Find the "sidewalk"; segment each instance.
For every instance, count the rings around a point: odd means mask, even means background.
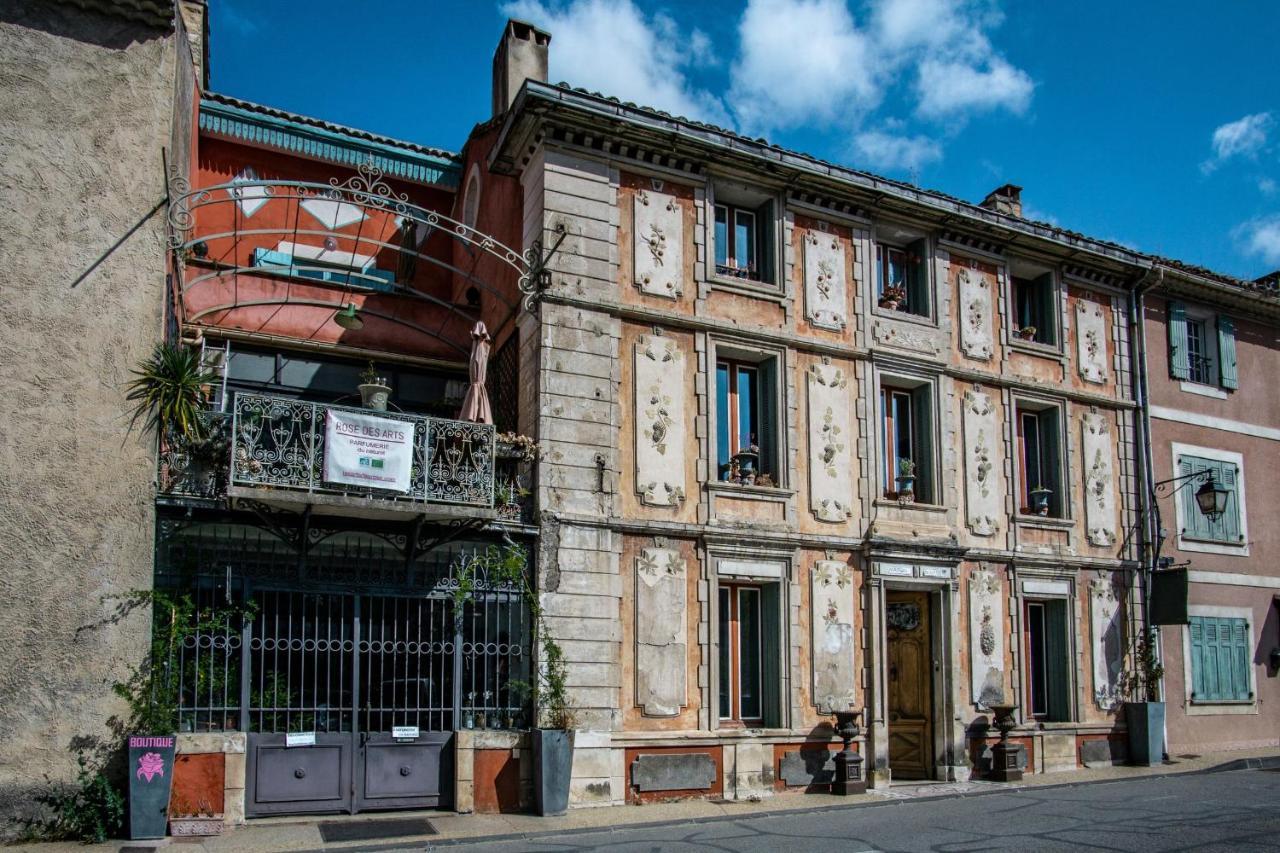
[[[121,842],[89,846],[71,843],[43,844],[9,848],[44,853],[75,853],[79,851],[124,851],[137,853],[157,846],[173,853],[227,853],[231,851],[365,851],[448,846],[455,842],[484,838],[501,839],[558,836],[596,829],[646,824],[689,823],[762,816],[775,813],[876,806],[903,799],[976,796],[1021,788],[1066,786],[1132,779],[1139,777],[1257,767],[1280,768],[1280,750],[1272,749],[1224,752],[1174,759],[1157,767],[1112,767],[1030,776],[1017,784],[977,781],[959,783],[919,782],[900,783],[859,796],[839,797],[826,794],[784,793],[758,802],[693,800],[673,803],[576,809],[564,816],[548,818],[525,815],[462,815],[432,811],[340,817],[310,817],[262,819],[213,839],[201,841]],[[318,824],[335,819],[350,823],[403,819],[414,816],[428,818],[440,834],[325,844]]]

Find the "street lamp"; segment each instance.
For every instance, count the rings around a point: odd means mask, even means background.
[[[1195,494],[1195,499],[1201,513],[1212,522],[1216,522],[1225,512],[1230,490],[1223,486],[1217,484],[1211,472],[1207,472],[1207,478]]]
[[[354,303],[349,302],[335,313],[334,320],[339,326],[345,329],[354,331],[362,329],[364,324],[357,308]]]

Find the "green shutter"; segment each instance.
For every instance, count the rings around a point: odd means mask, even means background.
[[[1243,540],[1239,498],[1240,480],[1237,466],[1230,462],[1219,462],[1215,474],[1216,481],[1230,490],[1226,505],[1226,509],[1221,519],[1213,525],[1213,537],[1230,544],[1240,544]]]
[[[911,313],[926,316],[930,315],[929,282],[928,272],[929,258],[927,239],[920,239],[907,246],[905,251],[908,256],[907,297],[907,308]]]
[[[1185,304],[1170,300],[1168,304],[1168,332],[1170,356],[1170,371],[1173,378],[1185,380],[1190,377],[1190,367],[1187,336],[1187,321]]]
[[[1179,460],[1178,476],[1187,476],[1199,473],[1211,473],[1216,483],[1229,490],[1225,513],[1217,521],[1211,521],[1200,512],[1194,494],[1204,484],[1199,479],[1192,479],[1181,486],[1185,491],[1181,498],[1182,511],[1181,518],[1182,535],[1189,538],[1240,545],[1243,541],[1243,529],[1239,497],[1240,480],[1238,467],[1234,463],[1183,455]]]
[[[1192,616],[1189,624],[1191,659],[1192,687],[1191,697],[1193,701],[1207,699],[1208,695],[1205,683],[1205,659],[1206,647],[1205,638],[1206,620],[1202,617]]]
[[[941,502],[934,490],[935,480],[932,464],[934,459],[933,444],[931,402],[931,386],[925,385],[917,388],[912,392],[912,406],[916,429],[914,440],[916,447],[916,477],[915,488],[916,499],[922,503],[935,504]],[[897,471],[891,471],[891,476],[897,476]]]
[[[1193,701],[1252,700],[1250,685],[1251,661],[1247,620],[1238,618],[1192,617],[1190,629]]]
[[[1052,273],[1045,273],[1036,279],[1034,297],[1039,303],[1040,322],[1037,328],[1036,340],[1047,345],[1056,345],[1056,327],[1058,320],[1057,302]]]
[[[760,282],[772,284],[776,282],[776,232],[774,220],[774,202],[770,200],[761,205],[755,210],[760,274]]]
[[[1220,314],[1217,319],[1220,383],[1223,388],[1234,389],[1238,388],[1236,341],[1234,321],[1230,317]]]
[[[775,485],[780,487],[784,485],[783,471],[785,467],[783,456],[781,452],[778,398],[780,388],[778,359],[774,358],[760,364],[758,370],[760,382],[757,392],[760,396],[760,414],[761,420],[759,440],[761,470],[772,475]]]
[[[766,728],[780,728],[783,724],[782,699],[784,693],[781,674],[782,640],[782,612],[780,592],[781,582],[764,585],[761,589],[762,664],[761,668],[762,682],[763,723]]]
[[[1050,516],[1063,519],[1067,502],[1066,485],[1062,472],[1062,434],[1057,409],[1050,409],[1043,412],[1038,416],[1042,458],[1044,470],[1042,477],[1046,481],[1042,484],[1053,491],[1050,497]]]
[[[1230,634],[1228,639],[1230,660],[1231,686],[1230,698],[1241,700],[1253,699],[1249,683],[1251,661],[1247,619],[1228,619]]]
[[[1045,602],[1045,639],[1047,710],[1049,721],[1066,722],[1071,720],[1070,690],[1071,680],[1070,673],[1071,661],[1068,651],[1069,621],[1067,617],[1067,602],[1063,600]]]

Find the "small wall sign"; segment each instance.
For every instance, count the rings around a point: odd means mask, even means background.
[[[392,736],[396,739],[416,739],[420,735],[419,726],[392,726]]]
[[[129,819],[130,839],[163,839],[167,833],[168,809],[175,754],[175,736],[135,736],[128,737],[129,769]]]
[[[286,733],[286,747],[314,746],[316,742],[316,736],[314,731],[312,732],[290,733]]]

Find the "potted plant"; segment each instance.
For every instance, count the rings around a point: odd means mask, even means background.
[[[179,797],[170,807],[169,832],[174,838],[189,837],[204,837],[220,835],[223,831],[224,817],[222,813],[215,813],[207,800],[201,799],[194,808],[184,797]]]
[[[160,437],[188,441],[200,440],[204,435],[205,425],[202,417],[208,400],[207,389],[211,389],[217,378],[213,371],[202,365],[199,349],[167,343],[157,345],[148,359],[142,362],[132,372],[136,378],[128,382],[126,399],[135,403],[130,424],[131,429],[141,418],[145,429],[156,432]]]
[[[378,374],[372,361],[369,361],[365,371],[360,374],[361,382],[358,386],[363,406],[377,411],[386,411],[390,394],[392,390],[386,379]]]
[[[1024,326],[1017,329],[1015,333],[1018,338],[1024,341],[1033,341],[1037,332],[1037,328],[1034,326]]]
[[[1029,492],[1032,502],[1031,508],[1034,513],[1041,516],[1047,516],[1050,508],[1049,501],[1053,491],[1043,485],[1038,485]]]
[[[897,310],[905,301],[907,296],[905,287],[890,285],[884,288],[878,300],[878,306],[890,310]]]
[[[1133,652],[1133,668],[1122,675],[1118,684],[1118,694],[1123,698],[1128,735],[1129,762],[1134,765],[1151,766],[1163,762],[1163,738],[1165,723],[1165,703],[1159,700],[1159,686],[1165,670],[1156,656],[1157,637],[1154,630],[1148,629],[1139,636]]]
[[[900,458],[898,464],[898,475],[895,480],[898,486],[897,494],[900,501],[909,503],[914,502],[914,487],[916,464],[909,458]]]

